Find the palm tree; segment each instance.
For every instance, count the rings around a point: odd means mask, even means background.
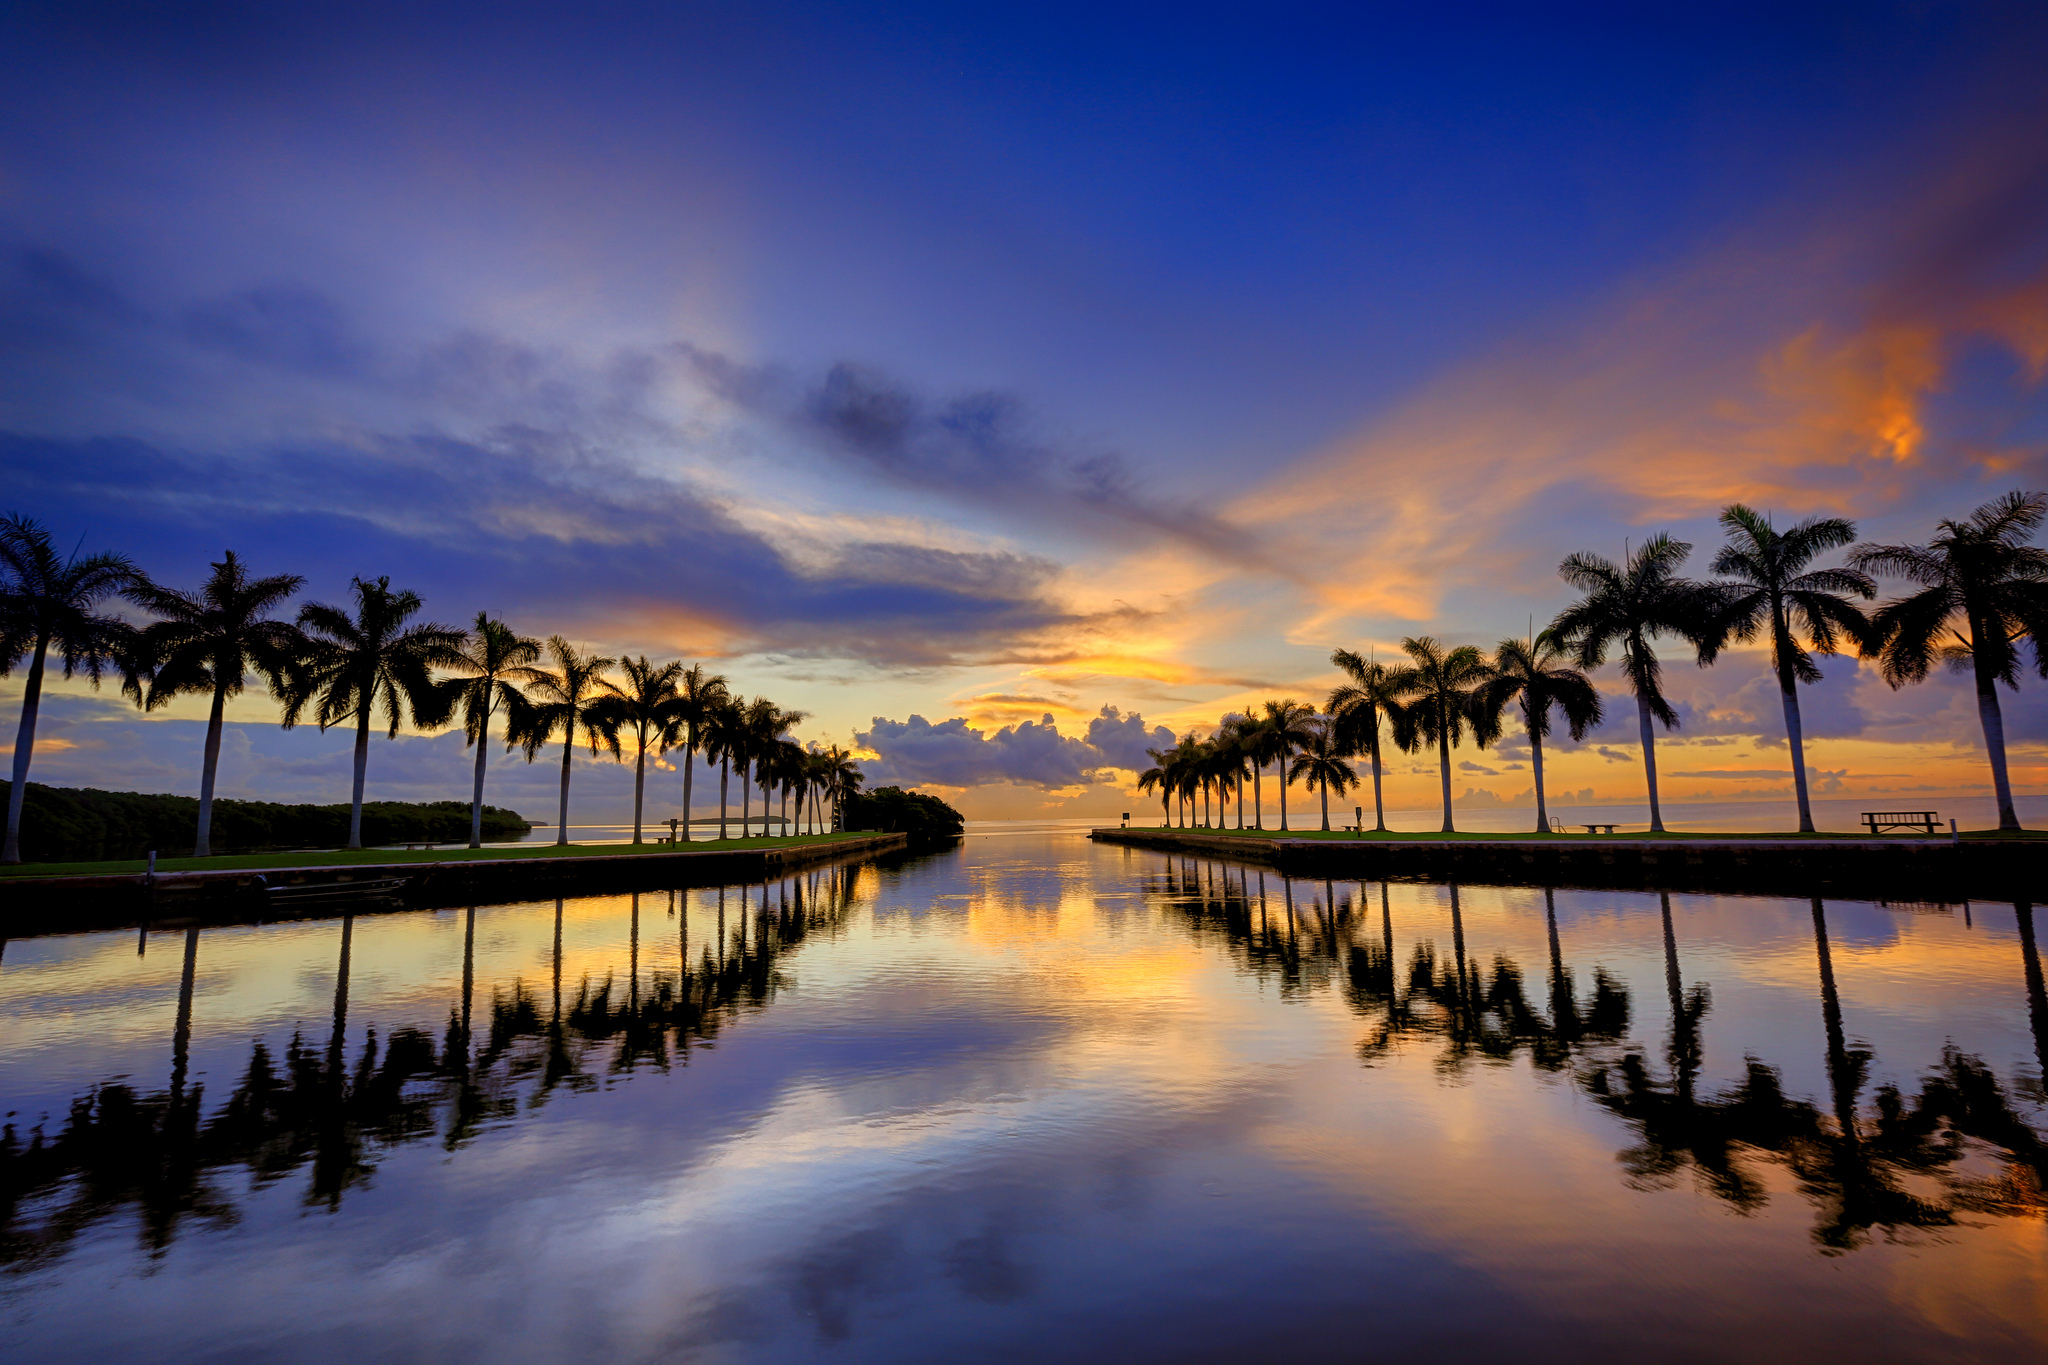
[[[1652,832],[1663,832],[1657,785],[1652,718],[1669,729],[1678,727],[1679,718],[1661,691],[1661,664],[1652,645],[1657,636],[1676,636],[1695,644],[1701,664],[1711,661],[1718,643],[1722,601],[1718,591],[1680,577],[1677,573],[1692,547],[1663,533],[1650,537],[1620,565],[1587,551],[1570,555],[1560,564],[1560,577],[1587,595],[1556,618],[1551,627],[1563,647],[1574,651],[1581,669],[1602,666],[1611,644],[1621,645],[1621,667],[1637,703]]]
[[[1941,520],[1938,535],[1927,545],[1867,545],[1850,556],[1852,568],[1921,584],[1920,592],[1883,604],[1871,623],[1884,676],[1892,687],[1923,679],[1938,658],[1954,670],[1974,672],[1979,716],[1991,765],[2001,830],[2020,829],[2008,779],[2002,716],[1995,685],[2001,682],[2016,691],[2021,661],[2016,642],[2023,636],[2031,642],[2038,671],[2048,678],[2048,552],[2027,543],[2048,512],[2048,494],[2014,492],[1976,509],[1966,521]]]
[[[600,703],[620,692],[603,674],[617,660],[579,652],[564,636],[551,636],[544,646],[556,667],[552,670],[536,670],[539,675],[532,684],[532,707],[516,738],[531,763],[557,731],[563,738],[556,844],[567,846],[568,810],[572,754],[580,730],[595,756],[604,737],[599,724],[605,715]]]
[[[1146,753],[1153,761],[1154,765],[1138,775],[1137,788],[1142,795],[1156,790],[1162,795],[1163,827],[1171,827],[1171,802],[1174,790],[1169,771],[1172,763],[1172,750],[1147,749]]]
[[[1319,728],[1315,709],[1291,699],[1279,701],[1267,701],[1264,705],[1265,715],[1262,721],[1261,753],[1279,766],[1280,780],[1280,830],[1285,833],[1289,829],[1287,813],[1288,763],[1295,753],[1306,747]]]
[[[1178,796],[1182,804],[1182,824],[1184,828],[1194,825],[1196,812],[1196,797],[1203,781],[1201,772],[1202,742],[1194,732],[1190,731],[1179,740],[1174,751],[1172,770]]]
[[[702,664],[696,664],[683,671],[676,681],[680,743],[685,753],[682,825],[686,843],[691,818],[694,763],[697,755],[703,748],[714,710],[729,698],[728,681],[723,675],[707,674]]]
[[[289,680],[284,696],[283,727],[294,728],[310,703],[320,731],[353,720],[356,726],[348,849],[361,849],[361,817],[373,710],[381,703],[388,719],[388,736],[395,739],[401,723],[401,705],[410,710],[415,727],[428,728],[446,721],[453,699],[431,681],[434,667],[457,667],[465,633],[436,623],[406,624],[421,608],[421,598],[407,590],[392,592],[388,575],[373,581],[351,578],[354,610],[316,602],[303,604],[297,622],[308,638],[304,660]]]
[[[1501,641],[1490,664],[1490,676],[1474,699],[1485,729],[1498,733],[1500,714],[1511,704],[1519,701],[1530,744],[1536,806],[1536,833],[1549,833],[1541,740],[1549,733],[1553,708],[1562,712],[1574,742],[1583,738],[1588,729],[1602,721],[1603,707],[1598,690],[1582,671],[1561,665],[1567,657],[1554,631],[1546,629],[1525,642],[1514,638]]]
[[[1242,790],[1248,757],[1246,746],[1245,717],[1237,712],[1223,717],[1211,740],[1214,753],[1214,765],[1220,794],[1234,796],[1236,805],[1236,829],[1243,830]]]
[[[720,776],[719,803],[719,841],[728,837],[727,820],[730,769],[745,748],[745,702],[728,691],[707,700],[700,724],[700,741],[707,763],[715,758],[719,762]]]
[[[489,735],[493,717],[500,704],[506,708],[508,741],[530,723],[529,704],[520,686],[538,681],[545,675],[531,666],[540,656],[540,642],[520,636],[502,621],[479,611],[470,639],[457,655],[442,665],[459,676],[442,685],[451,693],[450,703],[462,716],[466,742],[475,748],[469,848],[481,848],[481,827]]]
[[[1394,670],[1343,648],[1332,653],[1332,663],[1344,671],[1353,681],[1332,691],[1326,709],[1336,725],[1341,750],[1348,754],[1366,754],[1371,760],[1377,831],[1385,832],[1382,779],[1381,715],[1385,715],[1402,735],[1407,718],[1393,684]]]
[[[591,711],[593,725],[615,757],[621,757],[620,732],[631,728],[636,748],[633,845],[642,844],[645,767],[648,752],[663,753],[680,739],[683,706],[677,687],[684,670],[679,660],[656,666],[644,656],[622,658],[618,665],[625,675],[626,686],[597,699]]]
[[[1322,831],[1329,832],[1329,797],[1333,788],[1341,797],[1356,781],[1356,773],[1346,762],[1336,739],[1329,726],[1319,726],[1293,762],[1289,774],[1290,778],[1304,779],[1309,789],[1321,791]]]
[[[1442,832],[1454,832],[1450,759],[1451,749],[1461,741],[1468,726],[1473,727],[1478,743],[1488,742],[1492,736],[1472,711],[1472,702],[1491,675],[1481,652],[1474,646],[1447,648],[1434,637],[1406,637],[1401,644],[1412,663],[1395,671],[1388,684],[1397,697],[1414,699],[1406,706],[1407,721],[1400,727],[1403,747],[1411,751],[1433,743],[1439,750],[1443,815]]]
[[[294,595],[305,581],[297,574],[252,580],[232,550],[227,552],[197,593],[189,593],[145,583],[129,590],[134,601],[159,618],[140,633],[140,655],[149,665],[149,681],[143,700],[144,710],[157,710],[179,695],[206,694],[212,698],[203,753],[195,857],[211,857],[210,834],[225,703],[241,692],[251,671],[265,678],[274,694],[281,693],[306,644],[303,635],[289,622],[270,619],[268,613]]]
[[[738,724],[740,747],[733,753],[742,783],[742,838],[747,836],[752,785],[757,782],[763,786],[763,837],[766,837],[768,816],[766,778],[760,769],[764,760],[771,761],[777,745],[785,738],[786,732],[804,719],[804,713],[782,710],[764,696],[747,702]]]
[[[1779,534],[1768,517],[1735,503],[1723,510],[1720,521],[1730,537],[1713,562],[1712,571],[1734,581],[1725,585],[1724,622],[1734,638],[1747,642],[1768,629],[1785,719],[1801,832],[1813,832],[1797,684],[1819,682],[1822,674],[1794,632],[1794,623],[1803,629],[1814,653],[1834,654],[1842,636],[1859,645],[1871,643],[1867,618],[1844,594],[1871,600],[1876,586],[1869,575],[1847,568],[1805,570],[1815,556],[1854,541],[1855,525],[1844,518],[1810,518]]]
[[[840,818],[840,809],[844,801],[857,793],[864,780],[864,775],[847,751],[842,750],[835,743],[823,752],[824,761],[825,789],[831,799],[833,807],[832,823],[837,826],[843,823]]]
[[[1264,764],[1272,759],[1273,742],[1264,721],[1247,714],[1240,719],[1237,728],[1237,742],[1251,771],[1254,794],[1254,828],[1263,829],[1262,797],[1262,769]]]
[[[4,847],[0,852],[0,863],[20,863],[19,827],[30,766],[48,652],[56,647],[66,680],[82,671],[96,689],[106,669],[127,660],[123,691],[139,692],[130,656],[135,644],[133,629],[120,619],[95,613],[105,599],[133,590],[146,581],[125,556],[104,553],[58,560],[48,530],[32,519],[11,514],[0,519],[0,676],[5,676],[26,656],[29,665],[14,751]]]

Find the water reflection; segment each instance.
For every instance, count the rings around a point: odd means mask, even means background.
[[[1369,890],[1320,882],[1298,915],[1293,878],[1273,875],[1282,915],[1269,918],[1266,873],[1180,858],[1146,881],[1146,893],[1201,937],[1220,937],[1246,969],[1295,994],[1336,987],[1370,1025],[1357,1050],[1368,1065],[1424,1040],[1436,1043],[1438,1071],[1455,1074],[1475,1060],[1499,1063],[1523,1056],[1544,1072],[1574,1069],[1577,1083],[1633,1131],[1636,1141],[1617,1156],[1628,1184],[1641,1191],[1667,1190],[1684,1178],[1740,1213],[1753,1213],[1769,1204],[1768,1164],[1783,1168],[1816,1211],[1813,1240],[1825,1255],[1854,1250],[1875,1236],[1898,1241],[1974,1214],[2040,1218],[2048,1214],[2048,1146],[1983,1060],[1950,1044],[1911,1096],[1884,1084],[1863,1102],[1875,1054],[1847,1040],[1823,900],[1811,900],[1817,991],[1829,1092],[1825,1107],[1786,1095],[1778,1067],[1748,1055],[1740,1083],[1701,1099],[1702,1026],[1714,1003],[1709,984],[1685,981],[1672,896],[1657,894],[1669,1025],[1658,1069],[1642,1048],[1625,1044],[1632,1010],[1628,989],[1603,969],[1594,970],[1591,994],[1579,1000],[1561,946],[1554,889],[1542,892],[1549,952],[1547,1013],[1530,1004],[1521,965],[1502,953],[1485,966],[1468,958],[1460,886],[1445,886],[1451,953],[1446,959],[1430,938],[1415,943],[1405,973],[1396,966],[1390,888],[1380,883],[1377,932],[1359,921]],[[2015,906],[2036,1058],[2048,1073],[2048,1008],[2029,904]],[[2019,1082],[2027,1101],[2040,1103],[2042,1072]]]
[[[1822,899],[1811,900],[1818,994],[1829,1089],[1827,1108],[1785,1095],[1778,1070],[1752,1055],[1743,1082],[1705,1101],[1694,1096],[1699,1024],[1709,1004],[1703,988],[1682,999],[1669,897],[1663,907],[1674,1022],[1662,1079],[1654,1075],[1640,1050],[1587,1072],[1586,1087],[1637,1132],[1640,1141],[1621,1155],[1632,1184],[1645,1189],[1667,1188],[1688,1172],[1711,1194],[1743,1212],[1755,1212],[1768,1202],[1767,1162],[1785,1168],[1817,1211],[1813,1240],[1828,1255],[1853,1250],[1875,1237],[1910,1241],[1919,1230],[1952,1227],[1961,1213],[2040,1217],[2048,1210],[2041,1191],[2048,1172],[2048,1149],[1984,1062],[1950,1044],[1910,1098],[1893,1085],[1878,1086],[1866,1113],[1860,1101],[1875,1057],[1872,1049],[1848,1043]],[[2039,967],[2030,932],[2031,906],[2018,906],[2030,1000],[2038,1002]],[[2034,1009],[2036,1046],[2041,1043],[2040,1012]]]
[[[79,1096],[54,1132],[0,1127],[0,1264],[21,1267],[51,1262],[88,1228],[133,1208],[140,1216],[139,1241],[159,1256],[186,1224],[233,1225],[239,1214],[223,1175],[242,1171],[258,1189],[300,1175],[304,1205],[332,1210],[373,1175],[381,1151],[430,1140],[451,1151],[544,1106],[557,1090],[592,1090],[605,1075],[688,1064],[691,1044],[710,1040],[741,1013],[769,1004],[782,981],[779,962],[817,930],[840,926],[852,905],[851,881],[837,869],[761,886],[731,888],[739,910],[728,941],[723,888],[719,892],[718,935],[690,965],[687,914],[679,918],[680,970],[653,972],[643,993],[638,953],[641,895],[632,896],[628,980],[580,979],[564,1005],[562,901],[556,900],[548,1002],[544,1007],[523,979],[491,991],[481,1036],[473,1032],[475,907],[465,910],[461,987],[440,1040],[420,1027],[395,1027],[381,1041],[373,1025],[350,1064],[347,1049],[354,916],[340,919],[331,1026],[323,1046],[295,1032],[278,1056],[261,1037],[252,1044],[242,1079],[210,1115],[204,1086],[187,1084],[202,930],[187,929],[167,1089],[143,1094],[127,1082],[107,1081]]]
[[[26,1358],[560,1358],[818,1360],[1350,1358],[1359,1351],[1423,1358],[2029,1358],[2048,1338],[2038,1250],[2048,1236],[2038,1071],[2048,1028],[2031,906],[1928,907],[1298,879],[1261,869],[1020,835],[888,868],[743,887],[157,935],[143,964],[122,934],[12,944],[0,976],[0,1079],[23,1112],[0,1151],[0,1242],[13,1352]]]

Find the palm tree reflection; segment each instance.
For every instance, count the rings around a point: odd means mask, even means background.
[[[1951,1044],[1911,1097],[1890,1084],[1877,1087],[1867,1113],[1859,1100],[1874,1063],[1871,1049],[1848,1042],[1823,903],[1817,897],[1811,905],[1829,1094],[1827,1108],[1785,1095],[1778,1070],[1750,1056],[1741,1083],[1705,1101],[1693,1095],[1698,1063],[1698,1027],[1708,1002],[1703,993],[1681,997],[1667,904],[1667,974],[1674,995],[1673,1031],[1664,1079],[1655,1078],[1639,1049],[1585,1072],[1587,1090],[1635,1129],[1640,1141],[1621,1156],[1632,1183],[1647,1188],[1669,1187],[1689,1170],[1702,1188],[1747,1214],[1767,1203],[1766,1168],[1774,1164],[1787,1171],[1818,1214],[1812,1237],[1823,1254],[1842,1254],[1877,1238],[1909,1241],[1924,1229],[1948,1227],[1965,1211],[2042,1217],[2048,1147],[2019,1113],[1987,1065]]]
[[[1747,1215],[1768,1203],[1771,1167],[1780,1169],[1815,1210],[1814,1243],[1825,1254],[1842,1254],[1873,1239],[1906,1240],[1970,1214],[2048,1217],[2048,1147],[1985,1062],[1950,1045],[1911,1095],[1885,1084],[1863,1102],[1875,1058],[1846,1032],[1823,903],[1811,902],[1828,1098],[1823,1106],[1786,1095],[1779,1070],[1752,1056],[1734,1085],[1702,1099],[1703,1027],[1713,1001],[1707,985],[1685,983],[1676,915],[1668,894],[1659,898],[1669,1033],[1656,1066],[1642,1047],[1622,1045],[1632,1012],[1629,990],[1598,968],[1590,996],[1580,999],[1562,951],[1553,891],[1543,893],[1549,958],[1547,1014],[1530,1004],[1519,964],[1497,953],[1489,969],[1468,954],[1460,888],[1445,887],[1452,953],[1447,962],[1427,936],[1414,945],[1405,973],[1397,966],[1390,896],[1382,883],[1378,933],[1339,932],[1349,918],[1327,882],[1330,931],[1304,945],[1290,927],[1264,918],[1264,893],[1224,866],[1220,882],[1181,859],[1145,883],[1148,894],[1200,938],[1220,937],[1245,972],[1277,983],[1285,996],[1334,987],[1369,1025],[1358,1051],[1369,1065],[1424,1039],[1438,1044],[1435,1066],[1447,1073],[1525,1055],[1540,1069],[1571,1073],[1593,1098],[1632,1129],[1636,1141],[1619,1155],[1628,1183],[1643,1190],[1669,1188],[1690,1176],[1696,1187]],[[2048,1007],[2030,905],[2016,905],[2032,1034],[2042,1070],[2048,1073]],[[2048,1102],[2039,1074],[2019,1082],[2026,1101]]]
[[[671,968],[639,973],[636,913],[630,949],[639,983],[584,979],[564,996],[560,906],[555,921],[548,1010],[523,980],[493,989],[474,1036],[475,911],[465,915],[461,993],[440,1042],[421,1028],[367,1029],[350,1066],[348,1024],[352,919],[343,919],[331,1030],[324,1049],[295,1033],[278,1056],[261,1038],[253,1044],[241,1079],[225,1102],[208,1114],[202,1086],[187,1084],[199,929],[188,931],[168,1089],[146,1094],[124,1080],[103,1083],[77,1099],[55,1133],[0,1128],[0,1264],[20,1270],[59,1259],[83,1231],[132,1207],[140,1213],[142,1244],[159,1255],[189,1222],[226,1227],[239,1218],[228,1177],[239,1171],[259,1189],[303,1172],[305,1205],[332,1210],[371,1178],[383,1152],[431,1139],[452,1150],[543,1106],[560,1090],[589,1090],[634,1069],[687,1063],[689,1041],[712,1038],[742,1014],[766,1007],[786,981],[781,960],[810,935],[844,920],[854,900],[851,880],[829,871],[812,877],[826,889],[797,887],[770,911],[765,894],[755,924]]]

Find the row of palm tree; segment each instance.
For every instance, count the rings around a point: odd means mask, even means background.
[[[1390,664],[1340,648],[1330,657],[1346,678],[1319,711],[1294,699],[1267,701],[1260,714],[1227,714],[1207,738],[1191,732],[1169,750],[1149,750],[1154,765],[1139,776],[1140,791],[1159,793],[1168,818],[1210,820],[1209,797],[1237,796],[1237,826],[1244,828],[1243,785],[1252,782],[1255,827],[1263,828],[1260,777],[1270,764],[1280,778],[1280,829],[1287,830],[1287,785],[1298,780],[1320,794],[1325,831],[1330,797],[1359,784],[1350,758],[1370,761],[1377,829],[1384,831],[1383,742],[1410,753],[1433,747],[1439,760],[1444,832],[1454,832],[1450,752],[1468,737],[1481,748],[1500,741],[1514,712],[1529,743],[1538,832],[1549,831],[1542,744],[1560,719],[1576,742],[1603,719],[1602,695],[1587,675],[1614,657],[1635,703],[1653,833],[1664,830],[1656,772],[1655,727],[1676,728],[1681,719],[1665,694],[1657,641],[1671,637],[1690,645],[1700,666],[1712,665],[1728,643],[1766,640],[1782,703],[1801,832],[1814,831],[1797,687],[1821,679],[1814,657],[1852,649],[1875,662],[1892,688],[1923,680],[1937,663],[1972,674],[2002,830],[2020,828],[2009,782],[1998,685],[2017,689],[2026,640],[2040,676],[2048,677],[2048,552],[2028,543],[2048,514],[2048,494],[2013,492],[1958,520],[1944,519],[1926,545],[1856,544],[1842,566],[1814,568],[1816,558],[1856,542],[1856,527],[1847,519],[1815,516],[1781,533],[1767,516],[1738,503],[1719,518],[1728,539],[1712,560],[1710,582],[1680,576],[1692,546],[1659,533],[1615,562],[1593,553],[1573,553],[1560,564],[1560,576],[1584,595],[1542,630],[1501,642],[1492,653],[1422,635],[1401,641],[1405,662]],[[1916,589],[1865,612],[1857,603],[1877,598],[1875,575],[1903,579]]]
[[[522,636],[502,621],[480,612],[469,631],[417,620],[423,604],[416,593],[391,588],[389,577],[351,580],[351,605],[305,602],[290,621],[276,615],[304,584],[297,574],[255,578],[230,550],[196,592],[158,585],[125,557],[107,553],[60,557],[46,528],[29,518],[0,517],[0,676],[28,664],[0,862],[20,862],[20,824],[45,674],[53,654],[66,678],[119,676],[123,692],[148,711],[190,694],[210,698],[194,856],[207,856],[225,707],[254,677],[269,685],[287,729],[309,720],[322,730],[351,724],[355,732],[349,848],[358,848],[371,733],[378,716],[393,739],[404,722],[432,731],[457,718],[474,753],[470,847],[480,847],[487,751],[500,716],[503,742],[532,761],[557,737],[562,743],[557,842],[566,845],[573,755],[579,744],[622,760],[629,745],[635,765],[633,843],[643,843],[646,760],[680,749],[684,757],[681,827],[689,826],[695,760],[720,767],[719,838],[726,838],[731,777],[739,776],[742,837],[751,826],[751,797],[760,790],[764,834],[772,798],[779,794],[784,827],[794,797],[800,820],[820,824],[863,780],[850,755],[837,747],[807,749],[789,737],[804,714],[732,692],[726,679],[697,665],[598,656],[556,634],[545,641]],[[139,628],[106,610],[123,597],[153,618]]]

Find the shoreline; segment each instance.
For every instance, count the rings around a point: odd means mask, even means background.
[[[1308,838],[1274,833],[1107,827],[1089,831],[1092,842],[1232,858],[1270,866],[1284,874],[1323,878],[1480,883],[1604,889],[1655,890],[1951,903],[1972,899],[2029,902],[2048,890],[2048,841],[1984,838],[1952,843],[1948,836],[1714,835],[1333,835]]]
[[[495,899],[625,892],[764,880],[804,866],[906,850],[909,840],[902,833],[842,833],[771,840],[711,849],[669,849],[658,845],[586,845],[548,846],[523,855],[505,856],[497,849],[463,850],[480,856],[455,858],[431,852],[406,855],[368,849],[361,860],[336,862],[331,852],[260,865],[157,872],[77,873],[36,876],[16,874],[0,882],[0,939],[145,924],[166,926],[193,921],[255,923],[344,913],[340,902],[358,882],[404,881],[382,898],[388,908],[426,908]],[[273,901],[272,888],[303,893],[329,891],[337,899],[299,904]],[[347,903],[377,907],[369,897]],[[257,861],[261,854],[229,861]]]

